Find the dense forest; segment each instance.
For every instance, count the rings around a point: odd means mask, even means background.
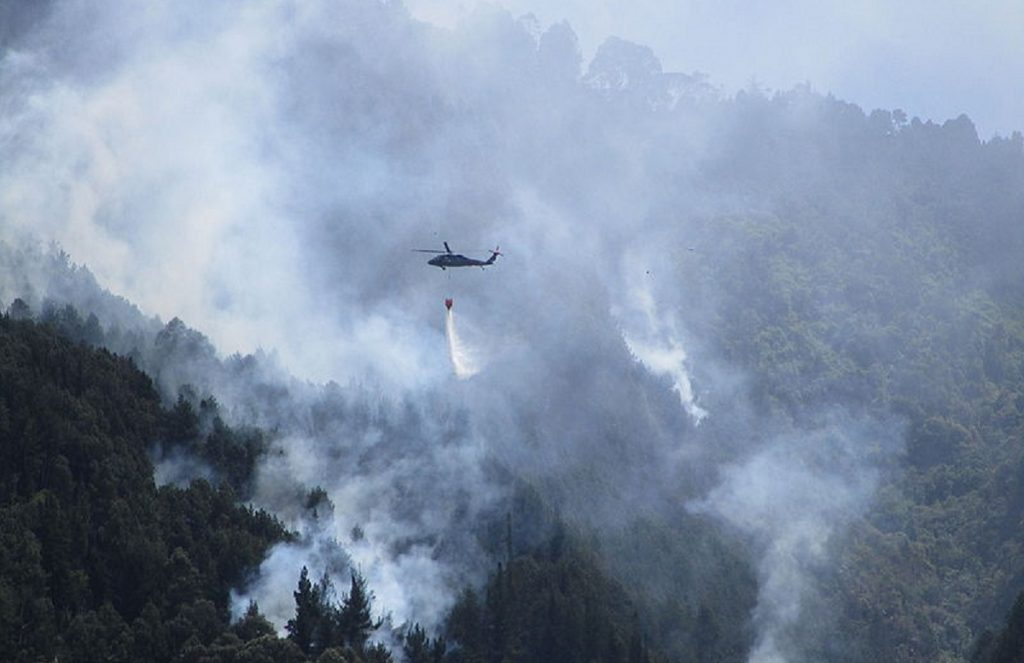
[[[281,638],[253,601],[237,621],[229,620],[229,590],[246,582],[273,543],[294,538],[272,515],[238,504],[252,473],[258,431],[233,431],[212,411],[217,405],[204,400],[197,411],[183,396],[170,408],[163,407],[150,379],[128,360],[62,336],[53,324],[32,322],[26,305],[18,299],[0,319],[0,444],[3,454],[3,562],[0,566],[0,659],[88,661],[392,661],[394,655],[382,641],[370,641],[385,622],[373,613],[373,593],[357,570],[352,572],[350,590],[338,598],[327,573],[314,583],[304,566],[294,591],[295,611]],[[498,660],[576,660],[631,663],[659,660],[650,653],[636,614],[622,588],[605,577],[596,561],[562,530],[547,545],[500,564],[480,597],[468,586],[452,611],[444,635],[431,637],[420,625],[393,627],[386,637],[409,663]],[[222,477],[216,486],[200,478],[183,487],[155,484],[150,455],[155,443],[188,448]],[[322,488],[312,490],[308,508],[332,509]],[[67,326],[79,316],[66,306],[61,321]]]
[[[268,4],[249,10],[182,0],[155,15],[116,1],[87,11],[80,3],[1,4],[0,85],[0,491],[0,660],[770,662],[859,661],[1006,663],[1024,654],[1024,137],[981,138],[967,115],[935,123],[895,109],[867,110],[810,87],[721,93],[703,75],[666,72],[650,48],[610,37],[586,64],[573,28],[488,8],[448,32],[413,20],[399,3],[370,0]],[[468,252],[498,242],[509,253],[485,271],[439,273],[407,250],[448,242]],[[449,296],[481,370],[469,380],[451,374],[441,304]]]
[[[227,480],[218,486],[199,480],[186,487],[156,486],[148,452],[155,439],[190,443],[198,434],[195,415],[183,421],[181,410],[164,410],[151,382],[129,360],[82,346],[18,315],[18,306],[12,306],[12,315],[0,318],[0,430],[3,459],[3,562],[0,566],[2,656],[3,660],[170,660],[185,650],[233,633],[228,624],[228,589],[244,580],[272,544],[291,536],[270,514],[242,506]],[[264,635],[270,627],[251,620],[236,627],[256,629],[255,635]]]
[[[715,294],[730,293],[702,334],[717,341],[722,354],[751,369],[752,408],[792,422],[815,417],[821,404],[852,404],[882,414],[897,412],[906,422],[901,450],[873,505],[841,539],[841,573],[818,576],[814,602],[836,618],[831,625],[809,624],[807,629],[843,632],[841,651],[816,644],[825,660],[857,660],[893,651],[903,660],[930,660],[943,651],[986,661],[1014,660],[1016,617],[1002,634],[997,627],[1021,587],[1021,532],[1024,405],[1024,309],[1013,257],[981,265],[994,240],[963,230],[981,211],[944,212],[944,198],[923,199],[940,211],[907,213],[917,226],[884,226],[851,239],[839,197],[801,206],[786,199],[777,214],[713,219],[721,240],[713,259],[681,265],[680,278],[690,283],[715,282]],[[273,543],[296,536],[264,512],[237,505],[252,495],[255,469],[273,446],[273,432],[224,423],[216,398],[190,388],[162,397],[134,362],[166,374],[184,357],[232,375],[252,357],[218,361],[208,340],[176,321],[128,335],[64,304],[44,302],[38,315],[18,298],[3,319],[4,548],[5,650],[15,657],[79,656],[88,649],[167,661],[191,647],[223,661],[266,647],[271,656],[387,656],[386,648],[332,626],[326,635],[279,638],[254,603],[241,621],[229,624],[228,590],[244,584]],[[515,507],[521,549],[509,554],[500,514],[479,532],[496,568],[485,585],[465,589],[437,632],[386,623],[392,648],[411,647],[410,660],[743,660],[751,645],[757,571],[735,551],[741,544],[694,515],[649,516],[612,535],[565,534],[541,505]],[[315,622],[334,623],[352,594],[372,591],[356,573],[341,601],[321,568],[297,580],[296,599],[311,592]],[[152,456],[175,450],[202,460],[210,476],[181,486],[154,484]],[[1020,142],[973,142],[981,169],[1009,165],[1021,179]],[[911,148],[960,130],[961,120],[944,128],[922,125],[888,128],[886,143]],[[651,569],[677,568],[675,599],[650,584]],[[918,184],[963,202],[962,177]],[[56,274],[81,272],[59,255],[51,265]],[[126,345],[134,359],[114,356],[101,347]],[[702,434],[728,445],[725,432],[707,425]],[[779,109],[787,99],[737,100]],[[981,266],[1006,274],[979,283]],[[844,114],[844,104],[824,99],[825,108]],[[364,628],[384,624],[367,614]]]
[[[896,460],[890,461],[874,504],[843,540],[836,572],[818,597],[829,612],[840,610],[836,630],[844,635],[841,646],[822,641],[816,657],[825,660],[954,660],[969,655],[978,633],[1008,610],[1021,586],[1022,480],[1024,425],[1024,296],[1020,256],[1024,247],[1024,156],[1021,137],[981,142],[966,116],[938,125],[879,111],[866,116],[856,106],[796,91],[769,99],[755,96],[737,99],[738,112],[756,113],[772,138],[758,146],[768,171],[728,175],[772,192],[772,209],[755,217],[738,215],[716,222],[717,241],[706,267],[685,270],[689,282],[714,282],[727,296],[700,336],[716,339],[722,353],[751,368],[753,406],[799,421],[835,406],[899,418],[904,429]],[[784,132],[786,109],[808,103],[820,108],[820,124],[791,136]],[[806,177],[780,182],[773,173],[802,172]],[[804,140],[815,144],[811,157],[798,147]]]

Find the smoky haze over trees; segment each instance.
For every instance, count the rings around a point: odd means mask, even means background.
[[[280,630],[293,618],[300,569],[345,588],[358,570],[395,627],[419,625],[478,656],[664,656],[671,660],[951,660],[969,655],[983,629],[997,625],[1022,587],[1020,475],[1024,345],[1024,157],[1020,135],[981,142],[967,116],[936,123],[885,110],[869,111],[805,87],[769,95],[754,89],[723,99],[704,75],[665,72],[651,49],[612,37],[585,64],[571,28],[482,9],[452,32],[415,22],[398,3],[348,0],[332,3],[51,4],[44,9],[2,5],[20,30],[1,32],[0,298],[12,318],[37,317],[71,337],[129,357],[151,376],[165,408],[197,433],[183,443],[150,446],[158,480],[184,486],[195,476],[227,484],[296,533],[269,550],[258,571],[234,586],[233,615],[244,616],[252,598]],[[446,241],[465,253],[499,243],[509,254],[493,268],[441,274],[407,251]],[[486,361],[479,375],[457,382],[447,361],[442,300],[452,295],[462,336]],[[590,622],[609,635],[597,643],[574,638]],[[617,581],[634,610],[611,610]]]

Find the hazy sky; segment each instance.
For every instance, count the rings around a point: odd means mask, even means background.
[[[515,14],[533,13],[544,26],[566,18],[579,36],[586,61],[609,34],[650,46],[668,71],[707,72],[713,83],[729,94],[755,80],[768,89],[788,89],[797,84],[810,81],[814,89],[857,103],[867,111],[876,108],[902,108],[911,116],[940,121],[966,113],[975,123],[982,138],[1024,129],[1024,1],[1020,0],[864,0],[855,3],[830,0],[778,0],[770,3],[747,0],[526,0],[405,0],[414,17],[450,27],[480,4],[504,6]]]

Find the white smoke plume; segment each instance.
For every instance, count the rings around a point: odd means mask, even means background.
[[[343,588],[352,568],[350,559],[339,544],[326,536],[307,536],[301,542],[294,544],[281,544],[273,548],[261,564],[257,578],[243,591],[232,590],[231,610],[233,619],[238,619],[243,615],[250,601],[256,601],[262,614],[284,635],[287,622],[295,616],[295,602],[292,594],[302,568],[307,567],[311,582],[316,582],[326,573],[336,588]]]
[[[651,266],[663,264],[655,259],[647,259],[644,253],[635,250],[625,252],[623,259],[624,289],[612,308],[613,312],[621,327],[623,339],[633,356],[654,374],[668,378],[683,407],[695,423],[699,424],[709,413],[698,404],[687,365],[687,355],[681,337],[680,329],[672,309],[656,302],[654,292],[654,284],[659,277],[652,273]]]
[[[717,517],[751,538],[757,552],[759,581],[758,600],[753,617],[758,635],[748,659],[749,663],[787,663],[801,659],[799,637],[795,631],[804,617],[804,607],[814,595],[816,578],[827,569],[835,554],[831,546],[849,524],[868,509],[882,470],[893,461],[901,431],[898,426],[834,415],[831,421],[822,423],[818,429],[799,434],[791,433],[767,439],[762,449],[723,469],[720,483],[706,497],[689,505],[692,511]]]
[[[390,615],[396,624],[418,622],[433,629],[441,622],[459,587],[487,571],[487,558],[466,526],[500,499],[503,489],[485,476],[482,447],[460,427],[464,421],[446,417],[444,403],[404,404],[403,420],[393,421],[388,400],[370,397],[340,413],[345,406],[332,402],[328,393],[310,414],[331,417],[315,435],[293,435],[279,441],[258,473],[254,502],[272,510],[300,535],[299,543],[278,544],[261,567],[257,582],[237,595],[233,610],[238,613],[253,598],[280,629],[295,610],[290,596],[302,565],[308,567],[313,578],[327,571],[336,587],[346,588],[350,567],[360,570],[375,595],[377,609]],[[318,505],[315,518],[303,504],[309,486],[323,486],[331,503]]]
[[[650,49],[618,39],[606,42],[584,72],[576,36],[565,22],[546,28],[497,10],[479,10],[454,30],[438,30],[411,19],[399,3],[368,0],[213,2],[196,0],[112,1],[101,3],[55,2],[50,17],[0,55],[0,239],[20,247],[23,234],[56,241],[90,267],[99,283],[138,304],[148,315],[179,316],[212,337],[197,350],[154,379],[168,392],[188,380],[216,394],[236,420],[276,431],[274,446],[259,469],[253,500],[301,532],[301,541],[274,549],[236,607],[255,597],[279,626],[289,617],[299,570],[305,563],[314,579],[326,569],[341,588],[350,564],[362,569],[382,608],[401,620],[438,624],[458,587],[482,578],[491,567],[472,527],[508,495],[489,470],[496,465],[538,486],[556,508],[600,528],[682,504],[680,475],[712,477],[715,467],[680,467],[680,438],[693,448],[703,435],[735,456],[699,509],[748,534],[761,554],[758,657],[785,651],[784,636],[801,608],[807,570],[828,563],[828,543],[867,502],[873,483],[870,464],[851,453],[830,461],[815,454],[833,438],[775,441],[752,454],[737,448],[759,424],[723,411],[733,393],[703,379],[711,362],[694,343],[692,311],[678,269],[690,241],[714,240],[715,229],[692,220],[743,211],[756,193],[734,194],[729,177],[715,175],[757,169],[744,147],[761,131],[707,93],[704,78],[663,72]],[[407,253],[432,234],[470,248],[507,243],[522,250],[484,273],[443,275]],[[487,339],[502,336],[501,352],[480,343],[448,314],[442,331],[436,313],[440,285],[450,278],[472,307],[469,321],[487,319]],[[313,485],[325,489],[335,509],[311,526],[301,504]],[[283,369],[271,376],[263,359],[229,358],[221,375],[212,345],[229,354],[263,348]],[[28,272],[14,260],[0,274],[23,280]],[[7,298],[22,295],[22,283],[0,289]],[[165,330],[169,348],[181,329]]]

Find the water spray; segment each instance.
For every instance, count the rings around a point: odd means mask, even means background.
[[[444,301],[446,310],[446,316],[445,327],[450,360],[456,377],[466,379],[476,374],[479,370],[471,352],[464,344],[456,333],[454,315],[452,310],[453,299],[447,297]]]

